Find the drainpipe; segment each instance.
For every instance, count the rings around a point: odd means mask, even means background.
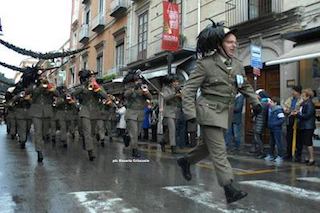
[[[132,28],[133,24],[132,26],[133,18],[134,18],[133,15],[133,4],[131,0],[130,2],[130,13],[129,24],[128,43],[128,59],[127,63],[131,62],[132,48],[132,30],[133,26]]]
[[[201,33],[200,32],[200,28],[201,18],[201,0],[197,0],[197,12],[198,10],[197,15],[198,15],[197,20],[197,34]]]

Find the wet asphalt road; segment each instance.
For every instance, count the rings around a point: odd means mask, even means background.
[[[51,143],[46,144],[44,154],[44,161],[41,165],[37,163],[33,144],[29,141],[25,150],[21,150],[16,141],[9,139],[5,131],[5,125],[0,125],[0,212],[114,212],[143,212],[147,213],[166,212],[174,213],[241,212],[319,212],[320,206],[320,170],[318,166],[308,167],[302,164],[292,163],[285,163],[279,166],[268,164],[263,160],[254,159],[249,156],[237,156],[231,155],[229,159],[234,169],[236,179],[239,183],[240,188],[249,193],[248,197],[236,203],[230,205],[226,204],[223,190],[219,187],[210,161],[206,160],[201,162],[192,168],[193,179],[189,183],[182,178],[180,171],[176,164],[176,158],[182,155],[172,156],[168,153],[163,154],[158,150],[143,151],[143,159],[149,162],[115,162],[121,160],[128,160],[132,159],[123,148],[122,144],[117,142],[109,143],[103,148],[97,145],[97,159],[93,162],[88,161],[87,154],[77,142],[70,142],[67,150],[58,144],[53,147]]]

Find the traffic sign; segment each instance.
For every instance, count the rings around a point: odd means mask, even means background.
[[[251,60],[250,65],[253,67],[261,69],[262,67],[262,62],[261,51],[261,47],[256,45],[251,45]]]

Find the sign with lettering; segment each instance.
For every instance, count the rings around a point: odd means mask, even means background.
[[[162,44],[162,48],[163,50],[174,51],[178,50],[179,46],[179,8],[178,4],[166,1],[163,1],[163,27]]]

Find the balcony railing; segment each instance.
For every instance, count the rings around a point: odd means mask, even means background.
[[[105,25],[105,16],[103,14],[99,14],[93,19],[91,24],[92,28],[91,30],[95,32],[98,32],[104,29]]]
[[[273,13],[278,13],[282,11],[283,5],[283,0],[261,0],[257,1],[251,0],[253,1],[233,0],[228,0],[225,4],[225,10],[227,23],[225,23],[229,26],[232,26],[251,20],[267,15]]]
[[[129,46],[128,53],[128,64],[136,61],[145,59],[147,58],[147,54],[146,49],[141,51],[141,50],[138,49],[138,44],[137,44],[135,45],[134,45],[130,47]]]
[[[79,35],[79,41],[82,43],[84,43],[88,41],[89,39],[89,25],[87,24],[83,24],[81,27]]]
[[[128,6],[128,1],[126,0],[113,0],[111,3],[111,12],[110,16],[117,18],[124,16],[127,10]]]

